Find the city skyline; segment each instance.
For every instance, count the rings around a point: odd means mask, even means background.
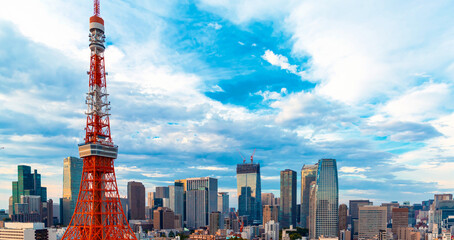
[[[279,195],[279,172],[288,168],[299,173],[303,165],[310,165],[323,158],[335,158],[338,166],[340,204],[352,199],[370,199],[373,203],[396,201],[418,202],[431,198],[434,193],[452,193],[453,145],[452,82],[452,28],[444,18],[431,15],[419,9],[436,9],[440,16],[450,16],[454,6],[442,3],[418,3],[420,8],[402,3],[398,6],[386,2],[379,6],[366,6],[349,14],[339,13],[329,16],[321,14],[337,8],[345,10],[355,4],[323,6],[313,2],[299,3],[290,1],[273,13],[280,1],[272,1],[257,8],[250,8],[250,3],[222,5],[207,1],[183,4],[150,2],[142,7],[131,1],[126,7],[117,2],[104,2],[103,15],[109,22],[106,55],[106,70],[109,74],[109,92],[112,96],[112,130],[115,141],[121,148],[115,164],[121,196],[126,196],[126,186],[129,181],[142,182],[149,193],[157,186],[167,186],[177,179],[201,177],[218,178],[219,192],[229,192],[230,206],[237,207],[236,166],[243,161],[237,150],[248,157],[257,148],[254,161],[260,164],[262,192]],[[42,186],[47,188],[47,195],[55,204],[62,195],[63,175],[63,159],[70,156],[78,157],[76,144],[83,142],[84,110],[83,97],[86,92],[87,50],[86,28],[91,6],[90,1],[53,2],[49,0],[48,4],[41,2],[30,3],[32,11],[20,7],[20,1],[7,3],[0,13],[0,42],[3,46],[0,61],[5,68],[0,70],[1,99],[0,150],[0,208],[8,209],[8,200],[11,195],[11,182],[17,180],[17,165],[29,165],[42,175]],[[372,8],[377,10],[370,20],[362,21],[365,29],[374,28],[378,33],[364,32],[354,27],[350,21],[359,23]],[[390,11],[393,22],[377,22],[377,15]],[[400,8],[410,9],[405,12],[406,21],[395,19]],[[312,18],[320,20],[316,28],[303,24]],[[348,31],[339,33],[331,26],[335,21]],[[418,23],[425,21],[444,26],[436,29]],[[55,12],[54,7],[73,11]],[[54,37],[54,29],[59,29],[58,38]],[[129,30],[129,22],[134,22],[136,26]],[[322,44],[328,52],[319,51]],[[298,204],[301,191],[297,188]]]

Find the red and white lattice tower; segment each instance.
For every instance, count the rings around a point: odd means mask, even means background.
[[[62,239],[100,240],[117,239],[137,239],[129,226],[121,205],[114,169],[114,160],[117,156],[118,148],[111,139],[109,116],[110,104],[107,98],[106,85],[106,77],[104,61],[105,40],[104,29],[104,21],[100,16],[100,9],[99,0],[94,0],[94,14],[90,19],[90,42],[89,46],[91,51],[89,78],[89,89],[86,99],[87,106],[88,104],[86,127],[85,143],[79,145],[79,153],[83,161],[83,170],[77,204],[69,225]]]

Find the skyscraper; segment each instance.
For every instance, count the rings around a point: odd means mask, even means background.
[[[212,212],[210,215],[209,232],[210,235],[215,235],[218,230],[220,229],[221,223],[222,214],[221,213],[217,211],[218,212]]]
[[[397,237],[399,228],[402,227],[408,227],[409,211],[409,209],[407,208],[393,208],[392,211],[392,231],[395,238]]]
[[[366,205],[359,207],[359,220],[358,239],[373,239],[376,238],[377,240],[381,230],[386,230],[387,226],[386,220],[387,222],[387,209],[388,208],[384,207]]]
[[[127,192],[128,196],[129,214],[129,219],[134,220],[145,220],[145,189],[144,185],[140,182],[139,182],[131,181],[133,182],[128,182]]]
[[[163,207],[158,207],[157,209],[153,211],[154,217],[153,216],[153,221],[154,229],[158,230],[165,229],[173,229],[174,227],[175,219],[175,215],[173,211],[171,209]]]
[[[209,217],[209,213],[217,211],[218,203],[218,181],[216,178],[206,177],[203,177],[199,178],[190,178],[186,179],[186,183],[187,191],[193,190],[197,190],[203,188],[205,188],[208,194],[207,197],[207,202],[208,210],[207,208],[208,219]]]
[[[296,205],[297,183],[297,174],[295,171],[288,169],[280,172],[280,195],[279,220],[281,228],[289,228],[291,224],[296,228],[296,219],[297,209]]]
[[[349,212],[352,219],[358,219],[359,217],[359,207],[362,206],[369,205],[373,205],[373,203],[371,201],[367,200],[350,200],[349,203]]]
[[[358,237],[359,221],[358,222],[359,214],[359,207],[368,205],[372,205],[373,203],[368,200],[350,200],[349,203],[349,211],[351,219],[352,233],[352,237],[354,240],[359,238]]]
[[[261,192],[260,165],[255,163],[245,163],[237,165],[237,184],[238,202],[239,216],[247,216],[248,221],[255,224],[261,223],[262,219]]]
[[[264,205],[263,208],[263,224],[265,224],[270,221],[273,220],[274,222],[278,222],[279,218],[279,207],[276,205]]]
[[[317,164],[313,165],[304,165],[301,170],[301,218],[300,216],[301,222],[301,226],[307,228],[309,228],[309,223],[308,225],[307,221],[309,217],[309,211],[310,185],[312,181],[316,181],[317,169]]]
[[[382,203],[381,206],[387,207],[387,223],[391,223],[392,215],[392,210],[393,208],[397,208],[399,207],[399,203],[397,202],[392,202],[390,203]]]
[[[274,205],[274,194],[272,193],[262,193],[261,196],[262,206],[269,205]]]
[[[61,220],[63,226],[67,226],[70,222],[76,206],[79,192],[82,173],[83,167],[83,160],[79,158],[73,157],[66,157],[63,162],[63,196],[61,204],[62,213],[60,213],[62,218]]]
[[[163,187],[156,187],[155,198],[161,198],[161,199],[165,198],[169,198],[169,187],[161,186]]]
[[[169,188],[169,201],[170,209],[171,209],[175,212],[173,213],[183,216],[184,212],[184,193],[183,184],[181,183],[174,183],[174,185],[170,185]]]
[[[345,204],[341,204],[339,207],[339,231],[343,230],[347,230],[347,210],[348,212],[347,205]]]
[[[148,192],[147,195],[147,205],[150,209],[153,208],[154,204],[155,194],[155,192]]]
[[[307,223],[309,226],[309,239],[315,239],[316,237],[316,205],[317,207],[316,200],[316,181],[312,181],[310,184],[310,188],[309,205],[309,215]]]
[[[317,238],[322,235],[326,237],[337,237],[338,233],[338,180],[336,160],[334,159],[321,159],[318,163],[317,179],[316,184],[316,224],[315,228]]]
[[[9,213],[14,215],[15,211],[15,204],[20,203],[21,196],[28,195],[41,196],[41,202],[47,202],[47,187],[41,187],[41,175],[37,173],[37,170],[34,170],[34,173],[31,173],[31,167],[24,165],[18,165],[18,181],[12,181],[12,187],[13,203],[12,201],[13,209],[13,213]]]
[[[221,215],[223,218],[227,216],[229,211],[229,196],[228,192],[218,192],[218,211],[221,212]]]
[[[206,226],[208,225],[208,214],[209,216],[208,207],[208,193],[207,189],[202,187],[203,188],[188,190],[186,193],[186,201],[187,205],[186,210],[186,218],[187,224],[186,222],[187,227],[193,229]]]

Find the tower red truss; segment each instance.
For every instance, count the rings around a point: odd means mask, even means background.
[[[90,19],[90,42],[89,46],[91,51],[89,78],[89,90],[87,94],[86,101],[88,108],[86,114],[85,143],[79,145],[79,154],[83,161],[83,170],[77,204],[70,223],[62,239],[100,240],[121,239],[137,239],[129,226],[121,205],[114,169],[114,161],[117,157],[118,146],[114,145],[111,137],[109,117],[110,103],[107,98],[105,65],[104,64],[105,37],[104,32],[104,21],[100,16],[99,0],[94,0],[94,14]]]

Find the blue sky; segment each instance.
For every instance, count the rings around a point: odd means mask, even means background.
[[[180,178],[210,176],[219,178],[219,190],[231,192],[231,206],[236,206],[236,189],[235,166],[242,161],[237,149],[247,156],[256,148],[255,160],[262,164],[262,191],[279,194],[279,171],[288,168],[299,171],[304,164],[312,164],[321,158],[335,158],[338,162],[341,201],[368,198],[377,203],[395,200],[417,202],[430,198],[434,193],[453,192],[454,146],[453,82],[454,78],[454,5],[451,1],[385,1],[375,2],[353,1],[225,1],[221,0],[179,1],[112,1],[101,1],[101,14],[105,21],[107,38],[106,65],[112,113],[111,122],[113,138],[120,151],[116,166],[120,195],[126,195],[126,184],[128,180],[142,181],[150,192],[157,186],[167,185]],[[77,156],[77,144],[83,141],[84,115],[84,95],[88,87],[87,71],[89,62],[88,37],[88,19],[92,13],[92,1],[69,1],[41,0],[37,1],[8,1],[0,10],[0,146],[6,147],[0,153],[0,208],[6,208],[11,191],[11,182],[17,178],[16,168],[17,164],[28,164],[43,174],[43,185],[49,187],[49,198],[61,198],[63,157]]]

